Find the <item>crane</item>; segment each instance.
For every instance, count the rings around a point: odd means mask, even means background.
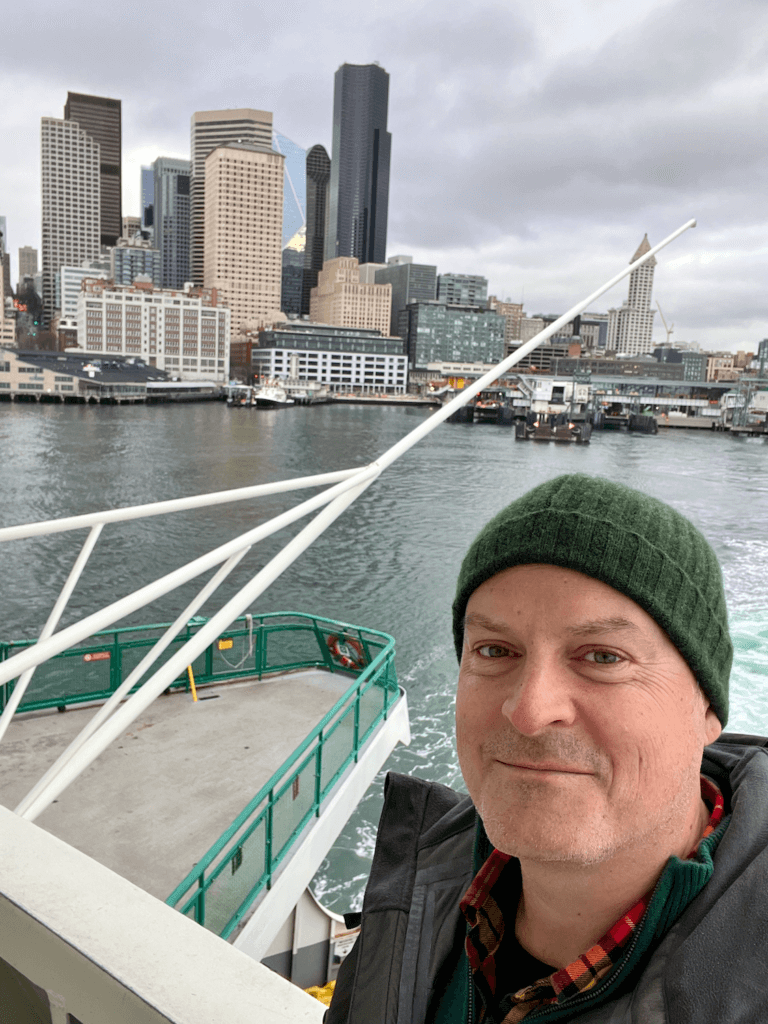
[[[667,345],[671,344],[670,343],[671,336],[674,330],[674,323],[670,326],[668,326],[665,319],[662,311],[657,299],[656,303],[667,335],[666,340]]]

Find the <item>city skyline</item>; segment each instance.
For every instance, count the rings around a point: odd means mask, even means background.
[[[758,54],[768,21],[764,6],[740,0],[726,12],[716,4],[655,0],[583,10],[558,0],[543,11],[488,5],[468,8],[450,24],[437,23],[432,9],[395,2],[386,11],[342,7],[333,23],[305,2],[289,13],[269,2],[257,11],[229,1],[215,11],[195,7],[182,23],[160,11],[156,32],[146,39],[125,11],[110,8],[111,31],[139,44],[140,66],[117,67],[85,7],[76,1],[63,26],[46,0],[35,11],[35,52],[20,46],[30,22],[13,8],[7,18],[6,102],[0,110],[0,125],[14,158],[0,168],[14,280],[18,247],[40,247],[39,118],[59,112],[68,91],[120,98],[123,106],[123,212],[139,213],[139,168],[161,156],[189,159],[189,119],[195,110],[249,107],[274,111],[274,127],[303,147],[321,144],[330,151],[334,71],[341,63],[379,61],[390,74],[389,128],[393,143],[387,254],[409,252],[417,263],[438,265],[441,273],[481,274],[489,279],[489,292],[524,304],[531,313],[564,309],[622,266],[639,237],[658,240],[693,215],[700,226],[666,251],[657,269],[654,295],[675,327],[675,339],[696,340],[708,348],[753,347],[768,331],[761,287],[766,268],[764,174],[759,126],[768,93],[768,78]],[[605,296],[605,308],[621,303],[622,289]],[[301,67],[292,59],[303,42]]]

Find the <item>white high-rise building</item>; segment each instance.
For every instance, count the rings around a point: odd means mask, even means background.
[[[104,355],[114,354],[141,359],[148,364],[191,381],[226,381],[229,367],[230,327],[230,311],[220,303],[216,292],[187,285],[183,290],[159,289],[147,278],[139,278],[131,285],[117,285],[108,280],[89,278],[84,281],[79,295],[77,321],[79,345],[89,353]]]
[[[204,284],[206,288],[215,289],[231,310],[233,333],[261,328],[273,319],[269,314],[279,314],[281,300],[284,157],[268,148],[245,144],[232,143],[215,149],[207,158],[205,183]]]
[[[217,147],[231,143],[245,143],[272,150],[272,113],[253,109],[231,109],[197,112],[192,115],[190,153],[191,165],[190,198],[190,275],[195,284],[203,285],[204,276],[205,163],[207,156]]]
[[[41,122],[43,314],[46,326],[52,321],[56,306],[56,275],[62,266],[80,266],[84,262],[98,257],[100,250],[100,147],[76,122],[44,117]]]
[[[628,299],[622,304],[621,308],[609,310],[607,347],[615,350],[617,354],[631,356],[650,353],[653,348],[652,336],[654,311],[651,306],[654,270],[657,260],[653,257],[630,274]],[[629,263],[634,262],[651,249],[647,233]]]

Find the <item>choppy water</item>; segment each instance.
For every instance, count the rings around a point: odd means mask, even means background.
[[[710,539],[722,563],[736,648],[730,730],[768,732],[768,442],[695,432],[672,432],[649,437],[607,432],[585,447],[516,443],[508,427],[445,424],[392,467],[260,600],[258,610],[307,610],[381,629],[396,636],[398,676],[409,692],[413,745],[395,750],[387,767],[461,785],[453,743],[453,694],[457,669],[450,634],[450,607],[458,563],[479,526],[504,505],[534,485],[563,472],[583,471],[619,480],[668,501],[693,520]],[[219,404],[178,407],[0,406],[0,524],[6,525],[365,464],[429,415],[428,410],[325,406],[276,411],[234,412]],[[63,624],[125,593],[296,502],[295,494],[106,529]],[[19,638],[39,631],[75,557],[75,535],[14,543],[1,549],[0,638]],[[358,898],[368,871],[381,797],[379,782],[367,794],[316,880],[316,892],[338,910],[348,909]],[[272,555],[299,524],[253,551],[221,592],[225,598]],[[169,596],[132,621],[165,621],[180,610],[190,591]]]

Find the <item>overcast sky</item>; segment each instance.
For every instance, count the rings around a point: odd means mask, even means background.
[[[387,254],[410,253],[419,261],[438,264],[438,271],[487,275],[492,293],[524,302],[528,312],[563,312],[626,264],[647,231],[653,245],[693,216],[699,223],[660,255],[653,289],[677,340],[698,340],[705,348],[752,349],[768,334],[765,128],[768,103],[768,6],[764,0],[542,0],[535,4],[479,2],[447,7],[443,2],[410,0],[317,2],[283,0],[116,4],[38,0],[33,6],[5,5],[0,73],[0,215],[6,215],[15,274],[17,247],[40,244],[40,117],[61,117],[68,90],[121,98],[123,106],[123,214],[139,214],[139,168],[161,155],[189,158],[189,116],[197,110],[247,106],[273,111],[275,128],[305,148],[320,142],[330,151],[334,72],[340,64],[379,61],[390,74],[389,126],[393,137]],[[627,297],[623,282],[595,305],[603,310]],[[666,337],[657,314],[656,339]]]

